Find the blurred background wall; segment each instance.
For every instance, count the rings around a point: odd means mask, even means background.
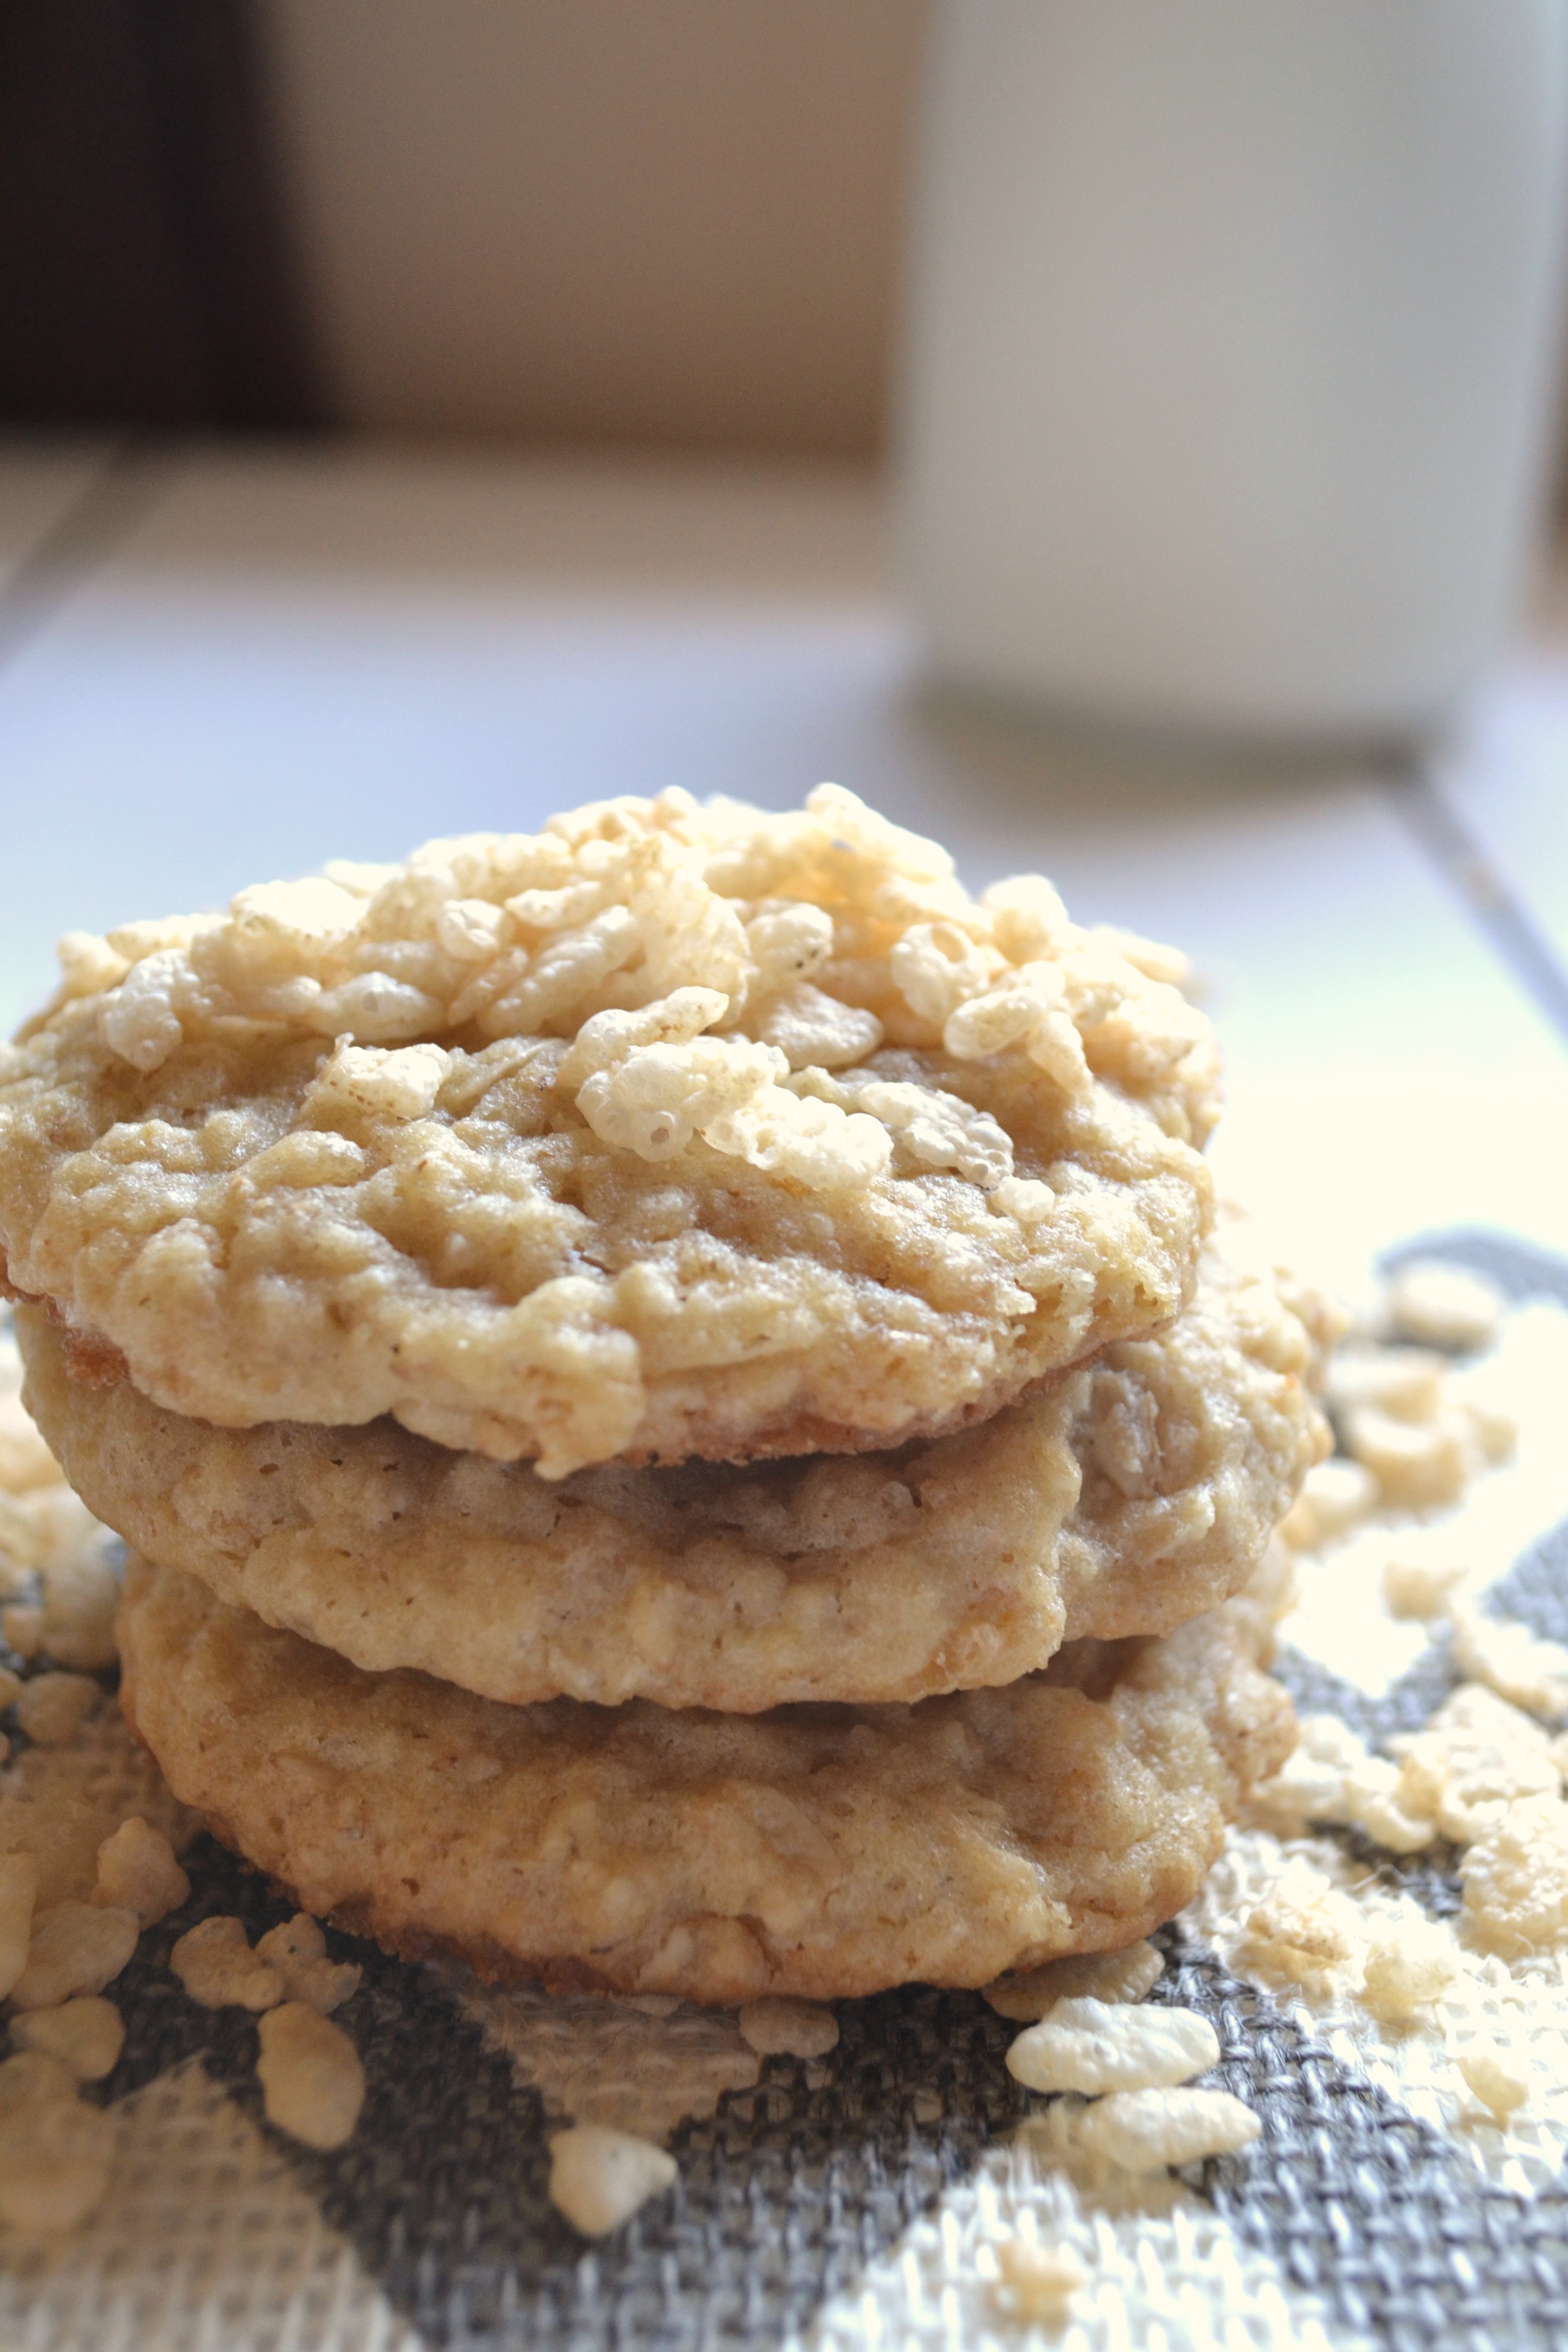
[[[923,25],[922,0],[0,0],[0,411],[15,420],[226,426],[318,425],[569,444],[870,457],[883,439],[908,131]]]

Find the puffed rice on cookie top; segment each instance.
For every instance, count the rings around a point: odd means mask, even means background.
[[[1025,876],[970,897],[944,853],[829,785],[780,816],[677,792],[588,806],[531,835],[435,841],[397,866],[332,866],[316,878],[242,890],[226,911],[66,939],[61,989],[0,1057],[0,1238],[11,1284],[64,1318],[82,1367],[133,1383],[165,1408],[231,1428],[279,1419],[344,1424],[390,1413],[424,1436],[562,1475],[584,1464],[880,1448],[987,1415],[1045,1373],[1167,1321],[1188,1298],[1211,1192],[1200,1150],[1218,1107],[1211,1031],[1172,982],[1180,962],[1143,941],[1072,925],[1048,882]]]

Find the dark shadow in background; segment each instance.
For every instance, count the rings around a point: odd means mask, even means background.
[[[0,417],[14,422],[174,427],[300,429],[326,422],[325,399],[274,157],[259,35],[249,0],[0,0]]]

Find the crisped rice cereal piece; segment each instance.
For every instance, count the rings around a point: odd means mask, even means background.
[[[214,1916],[200,1922],[174,1943],[168,1963],[192,1999],[209,2009],[235,2006],[256,2011],[268,2011],[285,1998],[283,1974],[249,1948],[241,1920],[228,1916]]]
[[[1454,1659],[1462,1674],[1486,1685],[1511,1704],[1533,1715],[1557,1719],[1568,1712],[1568,1647],[1536,1636],[1521,1622],[1490,1617],[1473,1606],[1457,1602],[1451,1611]]]
[[[1388,1743],[1400,1766],[1399,1802],[1408,1816],[1429,1819],[1443,1834],[1462,1844],[1471,1840],[1521,1798],[1557,1794],[1562,1780],[1559,1762],[1548,1734],[1528,1716],[1481,1685],[1467,1683],[1453,1693],[1422,1732],[1394,1736]]]
[[[1258,2116],[1242,2102],[1224,2091],[1182,2087],[1115,2093],[1089,2106],[1079,2120],[1077,2137],[1081,2148],[1130,2172],[1145,2173],[1239,2150],[1258,2139],[1262,2129]]]
[[[177,1861],[170,1840],[139,1816],[131,1816],[100,1846],[93,1902],[133,1910],[142,1928],[163,1919],[188,1900],[191,1883]]]
[[[49,1671],[36,1675],[26,1683],[16,1702],[17,1726],[38,1746],[58,1746],[69,1742],[98,1706],[101,1695],[98,1685],[88,1675]]]
[[[30,1852],[0,1854],[0,2000],[8,1997],[26,1964],[37,1885],[37,1864]]]
[[[26,2051],[0,2063],[0,2221],[26,2234],[54,2235],[79,2226],[100,2202],[106,2189],[117,2137],[113,2116],[81,2103],[69,2070],[40,2052]]]
[[[18,2011],[55,2007],[76,1995],[99,1993],[120,1974],[133,1952],[141,1927],[133,1911],[68,1901],[35,1914],[26,1965],[10,1991],[13,2003]]]
[[[1044,1664],[1063,1641],[1166,1632],[1244,1586],[1300,1479],[1328,1441],[1310,1389],[1315,1343],[1304,1316],[1285,1303],[1247,1229],[1232,1221],[1206,1253],[1194,1302],[1165,1334],[1119,1345],[978,1427],[896,1454],[737,1467],[592,1471],[551,1486],[528,1467],[453,1454],[384,1421],[366,1430],[321,1430],[292,1423],[231,1434],[160,1412],[128,1385],[93,1389],[68,1378],[58,1337],[35,1310],[21,1313],[30,1398],[83,1492],[150,1559],[199,1575],[226,1599],[375,1671],[407,1664],[514,1705],[564,1696],[612,1705],[635,1696],[740,1714],[804,1698],[878,1702],[1011,1681]]]
[[[830,785],[780,816],[675,793],[581,809],[532,835],[433,842],[403,865],[242,890],[225,915],[125,925],[103,940],[68,937],[58,995],[0,1054],[0,1243],[15,1289],[55,1302],[84,1372],[130,1378],[164,1409],[234,1429],[279,1421],[363,1424],[388,1413],[443,1444],[564,1475],[586,1464],[879,1449],[987,1416],[1044,1374],[1164,1324],[1185,1303],[1212,1192],[1200,1148],[1217,1111],[1216,1059],[1205,1016],[1114,944],[1071,925],[1048,883],[1025,877],[970,898],[944,854]]]
[[[1415,1260],[1405,1265],[1388,1282],[1384,1303],[1388,1323],[1403,1337],[1420,1345],[1467,1353],[1478,1352],[1491,1346],[1496,1339],[1506,1302],[1494,1285],[1472,1271],[1436,1260]]]
[[[1373,1937],[1365,1956],[1362,2000],[1371,2013],[1385,2023],[1405,2024],[1439,2000],[1456,1977],[1458,1963],[1451,1935],[1438,1923],[1412,1917]]]
[[[989,2005],[1001,2015],[1017,2022],[1034,2022],[1048,2015],[1061,2000],[1089,1997],[1102,2002],[1141,2002],[1163,1970],[1163,1956],[1145,1938],[1121,1949],[1056,1959],[1024,1974],[1003,1977],[982,1990]]]
[[[310,2003],[291,2000],[268,2010],[259,2020],[260,2053],[257,2063],[268,2120],[306,2146],[327,2151],[343,2146],[352,2136],[363,2103],[366,2084],[362,2063],[350,2036]]]
[[[1428,1622],[1445,1614],[1457,1587],[1463,1581],[1467,1570],[1459,1564],[1444,1561],[1433,1561],[1394,1556],[1384,1565],[1382,1580],[1384,1603],[1394,1619]]]
[[[1458,2071],[1470,2091],[1500,2120],[1507,2117],[1528,2101],[1531,2087],[1530,2065],[1517,2050],[1490,2040],[1476,2040],[1461,2046],[1455,2054]]]
[[[738,2024],[742,2040],[759,2055],[788,2054],[805,2058],[819,2057],[833,2050],[839,2039],[839,2025],[831,2010],[820,2003],[773,1996],[743,2004],[739,2012]]]
[[[1005,2055],[1008,2071],[1028,2088],[1040,2092],[1076,2092],[1092,2095],[1113,2091],[1174,2085],[1210,2070],[1219,2060],[1219,2042],[1211,2023],[1195,2012],[1181,2007],[1106,2003],[1090,1998],[1068,1998],[1058,2002],[1048,2017],[1016,2037]]]
[[[1068,2315],[1073,2296],[1088,2283],[1089,2273],[1077,2253],[1066,2246],[1046,2246],[1015,2236],[997,2241],[994,2249],[998,2274],[995,2299],[1011,2315],[1028,2323],[1051,2326],[1061,2325]]]
[[[287,2000],[304,2003],[324,2016],[331,2013],[357,1991],[363,1973],[356,1963],[335,1963],[327,1957],[325,1939],[318,1921],[302,1912],[262,1936],[256,1946],[257,1954],[280,1974]]]
[[[124,2041],[124,2026],[115,2004],[100,1996],[89,1995],[70,1999],[58,2007],[23,2012],[12,2018],[11,2041],[19,2049],[38,2052],[58,2062],[76,2081],[99,2081],[110,2074],[118,2061]]]
[[[679,2171],[675,2160],[655,2144],[628,2133],[596,2125],[577,2125],[551,2139],[550,2200],[582,2235],[604,2236],[628,2220],[640,2207],[672,2186]]]
[[[1362,1937],[1354,1906],[1324,1875],[1303,1858],[1294,1858],[1247,1918],[1240,1950],[1243,1960],[1267,1976],[1316,1989],[1327,1989],[1334,1971],[1352,1956]]]
[[[1282,1523],[1280,1532],[1289,1543],[1298,1549],[1313,1550],[1352,1529],[1376,1507],[1380,1490],[1374,1475],[1361,1464],[1337,1456],[1321,1462],[1306,1475],[1301,1493]]]
[[[412,1673],[374,1675],[217,1601],[202,1583],[132,1560],[121,1624],[124,1706],[178,1793],[315,1916],[332,1916],[409,1954],[452,1948],[489,1974],[734,2005],[776,1992],[827,2000],[910,1980],[973,1986],[1074,1948],[1121,1947],[1180,1909],[1217,1849],[1225,1818],[1291,1738],[1287,1703],[1252,1664],[1268,1635],[1258,1611],[1240,1600],[1162,1641],[1075,1644],[1039,1676],[903,1708],[800,1707],[742,1717],[649,1706],[503,1707]]]
[[[1463,1890],[1463,1921],[1472,1941],[1481,1948],[1510,1959],[1556,1945],[1568,1932],[1568,1808],[1559,1797],[1541,1795],[1522,1799],[1503,1808],[1480,1832],[1461,1859],[1459,1869]]]

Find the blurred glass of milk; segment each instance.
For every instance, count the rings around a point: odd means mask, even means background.
[[[1518,601],[1550,455],[1563,270],[1568,0],[937,0],[926,98],[899,431],[902,541],[917,611],[938,676],[1121,726],[1282,737],[1415,738],[1438,724],[1497,649]]]

